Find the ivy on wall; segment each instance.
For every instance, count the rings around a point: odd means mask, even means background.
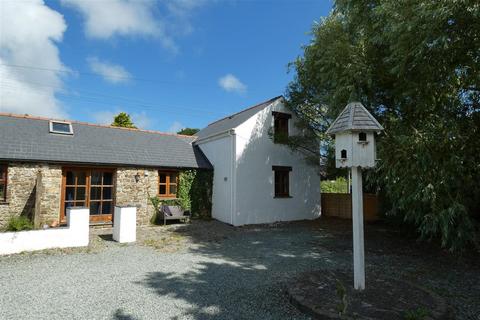
[[[212,196],[213,172],[205,170],[185,170],[180,173],[179,178],[179,185],[177,193],[177,196],[182,207],[191,211],[193,217],[211,218]]]
[[[186,170],[179,173],[179,182],[177,192],[177,198],[173,199],[163,200],[157,196],[151,197],[149,195],[149,199],[155,210],[155,212],[151,219],[151,223],[155,224],[159,224],[158,213],[161,205],[180,205],[182,208],[191,212],[192,217],[201,218],[211,218],[212,198],[213,171],[201,170]]]

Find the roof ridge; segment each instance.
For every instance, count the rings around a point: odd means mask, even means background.
[[[380,130],[378,131],[384,130],[383,126],[382,126],[361,102],[356,101],[348,103],[342,111],[329,127],[326,132],[326,134],[335,134],[335,133],[347,130]],[[365,113],[371,123],[378,128],[375,129],[371,128],[365,128],[362,126],[358,126],[354,124],[355,116],[357,109]],[[344,118],[348,118],[344,124],[338,126],[339,121],[345,122]]]
[[[235,113],[217,120],[212,122],[207,125],[207,127],[214,124],[229,118],[233,118],[233,117],[238,115],[242,113],[250,110],[260,106],[274,101],[280,98],[283,98],[283,95],[280,95],[275,97],[247,108]]]
[[[116,129],[133,131],[136,132],[142,132],[162,135],[183,137],[194,138],[198,137],[195,135],[187,135],[171,133],[164,132],[153,130],[142,129],[121,127],[109,125],[104,125],[86,122],[76,120],[60,119],[51,118],[39,116],[34,116],[27,114],[20,114],[0,112],[0,116],[12,117],[13,118],[20,118],[36,120],[50,121],[71,122],[69,123],[84,125],[96,127]]]

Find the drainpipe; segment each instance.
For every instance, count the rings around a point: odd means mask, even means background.
[[[236,134],[234,129],[230,129],[229,134],[232,140],[231,147],[232,145],[231,152],[232,159],[231,164],[231,217],[231,224],[234,225],[234,216],[236,208]]]

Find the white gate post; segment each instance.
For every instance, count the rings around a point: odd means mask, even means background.
[[[132,206],[115,206],[114,210],[113,233],[113,239],[121,243],[136,242],[136,207]]]
[[[364,248],[364,239],[363,216],[363,199],[362,176],[361,168],[354,166],[352,169],[352,214],[353,236],[353,249],[354,271],[354,289],[361,290],[365,289],[365,271]]]

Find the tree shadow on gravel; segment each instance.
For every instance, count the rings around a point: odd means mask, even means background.
[[[290,223],[236,228],[217,222],[195,222],[170,231],[188,238],[191,245],[188,251],[198,258],[187,272],[165,272],[161,270],[147,274],[145,279],[139,283],[154,290],[160,297],[159,304],[170,299],[180,300],[190,306],[179,310],[181,314],[170,319],[192,318],[197,319],[228,319],[232,318],[255,319],[302,318],[302,314],[290,305],[284,292],[286,282],[304,272],[322,269],[338,269],[349,270],[352,265],[352,249],[351,222],[323,219],[317,221]],[[405,238],[393,229],[382,225],[366,225],[366,255],[367,279],[377,273],[384,274],[411,281],[431,289],[443,296],[453,300],[452,304],[458,311],[463,305],[471,306],[462,312],[467,316],[480,310],[480,306],[475,304],[474,291],[480,288],[479,268],[475,260],[454,257],[430,245],[419,244],[414,240]]]
[[[122,309],[117,309],[113,316],[112,320],[136,320],[138,319],[134,317],[125,313]]]
[[[258,319],[303,318],[304,316],[291,306],[284,292],[285,280],[302,272],[323,268],[336,267],[329,251],[321,248],[311,249],[310,242],[317,237],[323,237],[319,232],[302,232],[302,228],[269,227],[235,228],[216,222],[202,222],[205,228],[193,224],[178,228],[174,231],[188,237],[193,244],[189,250],[196,257],[200,257],[200,261],[194,262],[188,272],[165,272],[161,271],[149,273],[140,284],[154,289],[162,300],[175,299],[187,303],[189,307],[178,311],[182,314],[170,319],[192,318],[197,319]]]

